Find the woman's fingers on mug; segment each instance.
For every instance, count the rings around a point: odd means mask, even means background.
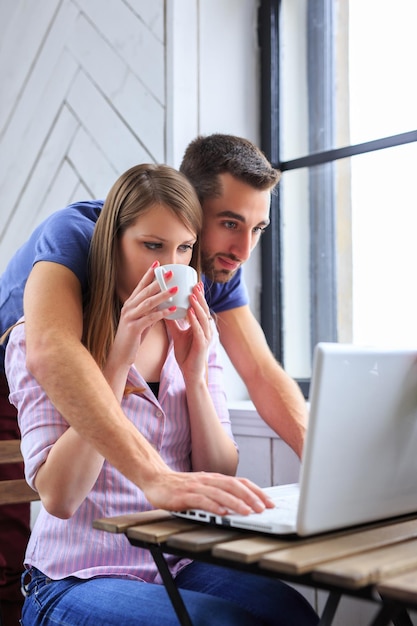
[[[199,282],[193,290],[193,294],[195,297],[194,301],[201,310],[204,315],[207,319],[211,320],[211,314],[207,303],[205,299],[204,292],[204,288],[203,283]]]
[[[197,272],[191,266],[183,264],[171,264],[162,266],[155,267],[155,276],[162,290],[168,286],[165,281],[168,273],[172,279],[169,284],[175,285],[178,289],[175,293],[170,292],[171,304],[176,306],[176,310],[170,315],[166,319],[181,319],[186,317],[188,309],[190,305],[189,298],[197,281]],[[164,301],[161,306],[166,308],[166,304]]]

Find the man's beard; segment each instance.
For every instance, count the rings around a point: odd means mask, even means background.
[[[209,257],[202,255],[201,260],[202,272],[207,278],[213,282],[221,283],[225,283],[231,280],[239,268],[233,271],[231,271],[224,269],[219,270],[215,268],[215,260],[217,255]],[[221,255],[227,258],[229,255]],[[234,257],[233,260],[237,260]]]

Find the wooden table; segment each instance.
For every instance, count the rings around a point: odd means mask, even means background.
[[[96,520],[93,525],[97,529],[113,533],[125,533],[131,544],[151,551],[181,624],[185,626],[193,625],[166,564],[164,552],[254,573],[330,591],[320,621],[320,626],[331,626],[341,595],[349,595],[374,601],[379,605],[370,626],[413,626],[407,609],[417,608],[417,516],[410,516],[340,532],[331,533],[306,539],[276,538],[259,534],[212,527],[177,518],[165,511],[156,510],[145,513]]]

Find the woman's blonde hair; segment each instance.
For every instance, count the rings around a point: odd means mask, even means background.
[[[100,367],[104,366],[110,349],[113,343],[120,317],[121,303],[117,294],[118,244],[120,237],[139,217],[157,205],[162,205],[173,213],[184,225],[187,229],[199,236],[202,226],[202,210],[195,191],[184,175],[169,166],[152,164],[142,164],[133,167],[119,177],[110,190],[94,230],[89,255],[89,287],[84,309],[84,343]],[[200,252],[198,238],[190,262],[200,275]]]

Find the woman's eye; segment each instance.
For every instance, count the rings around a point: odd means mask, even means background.
[[[184,244],[179,246],[179,249],[184,252],[188,252],[193,250],[193,245],[189,244]]]
[[[162,244],[160,243],[148,242],[144,242],[145,247],[149,249],[150,250],[160,249],[162,246]]]

